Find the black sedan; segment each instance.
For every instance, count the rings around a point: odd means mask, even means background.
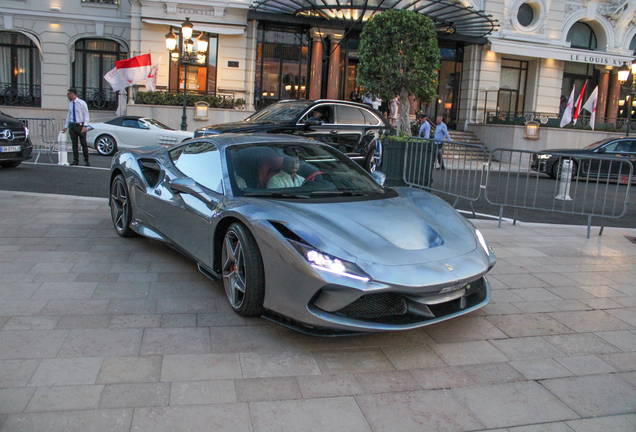
[[[29,136],[28,128],[19,120],[0,111],[0,167],[5,168],[13,168],[18,166],[24,160],[29,160],[32,156],[32,145]]]
[[[304,101],[289,100],[279,102],[264,108],[243,121],[203,127],[195,131],[195,138],[226,133],[270,133],[298,135],[319,140],[338,149],[371,173],[379,163],[382,155],[381,143],[378,136],[392,132],[393,128],[384,116],[366,105],[344,101],[332,100]]]
[[[531,169],[535,171],[545,173],[554,179],[558,178],[564,161],[568,160],[572,161],[572,170],[573,176],[606,178],[622,180],[630,175],[630,163],[636,166],[636,139],[626,138],[610,138],[593,143],[581,149],[561,149],[547,150],[531,156]]]

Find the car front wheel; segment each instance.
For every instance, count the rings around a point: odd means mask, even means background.
[[[232,308],[240,315],[246,317],[260,316],[263,312],[264,290],[264,274],[262,260],[258,246],[253,236],[245,226],[239,223],[234,223],[229,228],[225,236],[222,248],[222,276],[226,294]]]
[[[571,161],[572,174],[572,178],[576,177],[578,173],[578,166],[576,162],[576,161],[569,159],[563,159],[556,162],[558,163],[553,164],[551,177],[559,181],[561,173],[563,169],[563,163],[567,160]]]
[[[130,228],[132,218],[132,214],[127,187],[124,177],[120,173],[112,180],[110,191],[110,205],[112,221],[116,231],[121,237],[131,237],[137,234]]]
[[[95,141],[95,148],[98,152],[100,154],[104,156],[110,156],[114,154],[117,148],[117,142],[112,136],[108,135],[100,135]]]

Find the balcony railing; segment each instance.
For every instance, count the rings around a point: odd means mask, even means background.
[[[89,110],[103,110],[116,111],[118,102],[117,100],[118,94],[111,89],[103,88],[104,89],[87,87],[82,88],[77,88],[79,97],[87,103]]]
[[[82,3],[91,3],[110,4],[116,5],[118,4],[118,0],[82,0]]]
[[[561,117],[557,114],[552,113],[530,112],[509,112],[491,111],[486,113],[484,123],[489,124],[518,125],[523,125],[529,121],[534,121],[539,123],[541,127],[560,127]],[[594,130],[609,131],[626,131],[627,125],[627,119],[618,117],[600,117],[596,116]],[[579,116],[575,125],[571,123],[563,128],[576,129],[591,129],[590,122],[590,114],[586,111],[582,111]],[[630,131],[636,131],[636,119],[631,121]]]
[[[41,85],[36,85],[22,84],[0,83],[0,105],[11,106],[26,106],[37,107],[41,106]]]

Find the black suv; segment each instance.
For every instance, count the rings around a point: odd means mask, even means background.
[[[32,156],[32,145],[29,136],[28,130],[22,122],[4,113],[0,112],[0,167],[5,168],[13,168],[18,166],[24,160],[29,160]]]
[[[394,134],[393,129],[389,122],[380,113],[366,105],[344,101],[332,100],[304,101],[289,100],[279,102],[262,109],[243,121],[203,127],[195,131],[194,137],[227,133],[267,133],[294,134],[319,140],[337,148],[370,172],[375,170],[381,159],[382,149],[379,136],[385,134]]]

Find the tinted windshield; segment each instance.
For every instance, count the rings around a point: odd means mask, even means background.
[[[586,149],[595,149],[600,146],[607,143],[612,140],[604,139],[603,140],[595,142],[583,148]]]
[[[257,122],[281,122],[285,121],[288,122],[297,118],[312,102],[285,102],[271,105],[262,109],[246,119],[246,121]]]
[[[153,119],[145,119],[146,122],[155,126],[162,129],[169,130],[175,130]]]
[[[360,167],[344,155],[328,146],[316,145],[308,143],[269,143],[265,144],[240,145],[228,147],[226,153],[228,168],[234,196],[243,196],[308,199],[336,196],[366,196],[386,193],[386,189],[380,186]]]

